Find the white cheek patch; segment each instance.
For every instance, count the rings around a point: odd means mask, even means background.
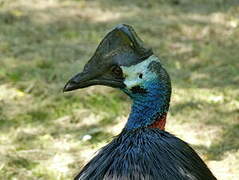
[[[124,83],[129,89],[133,87],[138,85],[142,85],[144,82],[149,80],[155,77],[156,75],[155,73],[150,71],[148,68],[149,64],[153,61],[159,61],[158,57],[157,57],[153,55],[148,58],[148,59],[143,61],[138,64],[132,65],[128,67],[126,66],[121,66],[121,68],[123,72],[125,78]],[[139,78],[139,75],[142,74],[142,78]]]

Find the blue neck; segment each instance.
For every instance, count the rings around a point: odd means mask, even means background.
[[[144,94],[138,93],[134,94],[130,92],[127,90],[122,90],[130,96],[133,101],[130,114],[128,120],[126,124],[125,129],[130,130],[142,127],[146,127],[152,124],[153,124],[157,117],[161,116],[162,115],[168,111],[170,98],[170,92],[162,83],[158,82],[152,82],[145,85],[147,91],[148,92]]]

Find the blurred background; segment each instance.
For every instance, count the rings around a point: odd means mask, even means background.
[[[0,179],[49,180],[70,180],[93,155],[96,150],[103,146],[121,131],[130,109],[130,101],[122,92],[101,86],[94,87],[63,94],[62,89],[67,80],[73,75],[80,71],[87,60],[91,57],[102,38],[117,24],[124,23],[132,25],[140,37],[149,45],[160,58],[171,76],[173,88],[171,107],[167,123],[166,129],[189,143],[203,158],[219,180],[238,180],[239,176],[239,52],[239,0],[137,0],[133,1],[123,0],[0,0]]]

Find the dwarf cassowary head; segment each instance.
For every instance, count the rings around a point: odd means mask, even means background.
[[[137,35],[131,26],[122,24],[116,27],[105,36],[96,50],[94,54],[84,67],[83,72],[76,75],[68,81],[64,88],[64,91],[69,91],[94,85],[103,85],[121,89],[124,92],[132,98],[134,102],[132,110],[134,114],[140,114],[133,111],[142,111],[142,107],[145,111],[145,106],[152,107],[146,112],[145,116],[148,120],[153,118],[150,116],[159,116],[164,114],[168,111],[171,92],[171,85],[169,76],[165,69],[162,66],[159,58],[154,55],[151,48],[147,47]],[[148,126],[151,122],[151,121],[144,120]]]
[[[147,47],[137,35],[131,26],[122,24],[116,27],[104,37],[94,54],[85,66],[83,72],[76,75],[68,81],[64,88],[64,91],[69,91],[94,85],[103,85],[121,89],[131,97],[134,98],[144,96],[154,90],[162,91],[170,96],[171,91],[170,80],[166,70],[162,66],[160,61],[153,53],[152,48]]]

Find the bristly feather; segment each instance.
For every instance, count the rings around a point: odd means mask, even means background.
[[[176,137],[164,131],[162,131],[156,128],[140,128],[138,129],[129,131],[125,130],[110,143],[101,149],[97,155],[89,162],[75,178],[75,180],[212,180],[216,179],[212,174],[205,164],[193,149],[188,144]]]

